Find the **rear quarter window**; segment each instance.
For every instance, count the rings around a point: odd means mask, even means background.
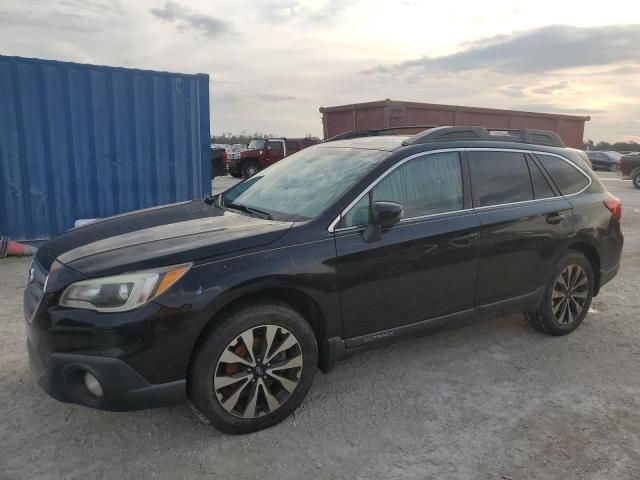
[[[568,195],[580,192],[589,185],[589,178],[570,162],[554,156],[541,154],[536,154],[536,156],[549,174],[562,194]]]

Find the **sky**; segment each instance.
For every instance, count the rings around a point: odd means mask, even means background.
[[[212,133],[262,132],[288,136],[322,135],[320,107],[386,99],[583,115],[593,117],[586,125],[585,139],[611,141],[640,139],[640,3],[629,1],[584,2],[570,1],[511,1],[341,0],[0,0],[0,54],[188,73],[209,73]]]

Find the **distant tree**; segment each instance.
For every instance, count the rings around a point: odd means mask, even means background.
[[[603,141],[596,143],[590,139],[584,142],[583,146],[585,150],[609,151],[640,151],[640,143],[634,141],[620,142],[622,141],[611,143]]]
[[[231,132],[224,132],[220,135],[213,135],[211,138],[211,143],[226,144],[248,144],[252,139],[259,138],[271,138],[275,136],[270,133],[255,132],[251,134],[243,130],[238,134],[234,134]]]
[[[271,133],[253,132],[255,133],[250,134],[245,131],[241,131],[238,135],[231,132],[224,132],[220,135],[213,135],[211,138],[211,143],[218,144],[248,144],[252,139],[261,138],[265,138],[282,137],[279,135],[275,135]],[[305,138],[314,139],[319,139],[308,133],[307,133]]]

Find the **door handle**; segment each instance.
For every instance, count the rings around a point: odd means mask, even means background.
[[[479,235],[477,231],[469,234],[454,238],[450,242],[451,245],[458,247],[466,247],[471,245],[475,239],[477,239]]]
[[[555,225],[560,223],[565,219],[565,215],[561,213],[556,212],[550,214],[546,216],[546,222],[550,224]]]

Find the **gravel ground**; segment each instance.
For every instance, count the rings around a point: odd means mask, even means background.
[[[242,437],[226,436],[196,421],[186,406],[125,413],[109,413],[57,402],[36,387],[28,367],[21,302],[28,259],[0,259],[0,479],[150,478],[283,479],[319,478],[384,479],[464,478],[497,479],[640,479],[640,325],[638,321],[640,266],[640,191],[612,174],[602,174],[608,188],[625,201],[623,223],[626,239],[622,271],[602,292],[581,328],[565,338],[553,338],[539,334],[526,326],[521,316],[499,318],[370,351],[340,363],[330,375],[318,375],[306,401],[291,418],[269,430]]]

